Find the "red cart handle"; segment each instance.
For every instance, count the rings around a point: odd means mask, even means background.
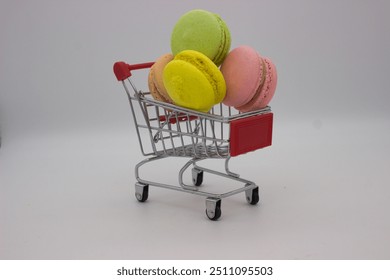
[[[122,81],[128,78],[132,75],[130,71],[135,70],[149,68],[155,63],[153,62],[143,63],[139,64],[135,64],[131,65],[121,61],[120,62],[116,62],[113,67],[113,70],[118,81]]]

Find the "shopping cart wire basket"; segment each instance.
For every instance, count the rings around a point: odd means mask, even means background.
[[[118,81],[122,83],[128,98],[142,154],[147,158],[138,163],[135,167],[135,176],[137,181],[135,185],[135,195],[138,201],[143,202],[148,199],[149,191],[149,186],[153,186],[185,192],[206,197],[206,215],[211,220],[218,220],[221,215],[221,200],[226,197],[243,192],[249,204],[254,205],[259,202],[259,188],[254,182],[241,178],[240,175],[229,170],[229,160],[233,157],[272,145],[273,114],[270,107],[250,112],[242,113],[231,107],[220,104],[216,105],[207,113],[199,112],[156,100],[149,93],[137,89],[131,78],[133,70],[146,69],[152,66],[153,62],[130,65],[124,62],[115,62],[114,67],[114,72]],[[159,182],[155,182],[140,178],[139,172],[140,166],[169,157],[185,157],[190,158],[180,170],[177,185],[164,184]],[[224,177],[245,184],[238,188],[222,193],[208,192],[201,188],[204,172]],[[218,171],[200,166],[198,162],[210,158],[225,159],[224,172]],[[191,165],[192,185],[184,184],[183,174]]]

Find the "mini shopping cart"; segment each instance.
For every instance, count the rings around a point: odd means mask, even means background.
[[[138,201],[144,202],[148,199],[149,191],[149,186],[153,186],[185,192],[206,197],[206,215],[211,220],[218,220],[221,215],[221,199],[244,192],[248,203],[255,206],[259,201],[259,187],[253,182],[242,178],[229,170],[229,161],[232,157],[272,145],[273,114],[270,107],[255,111],[243,113],[222,104],[215,105],[208,113],[204,113],[184,108],[155,100],[149,93],[138,90],[131,78],[133,70],[150,68],[154,62],[130,65],[124,62],[115,62],[114,67],[114,72],[118,81],[121,81],[127,94],[135,125],[142,154],[147,157],[135,166],[135,195]],[[140,167],[148,163],[163,159],[168,157],[183,157],[190,158],[179,171],[178,180],[178,185],[165,184],[140,178],[139,171]],[[201,186],[204,172],[224,177],[238,182],[245,185],[223,193],[214,193],[205,191]],[[210,158],[225,159],[225,170],[222,172],[199,166],[198,162]],[[184,184],[183,174],[191,165],[192,185]]]

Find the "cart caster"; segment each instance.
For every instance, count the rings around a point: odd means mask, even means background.
[[[214,221],[218,220],[221,216],[221,199],[213,198],[207,198],[206,201],[206,214],[209,219]]]
[[[202,184],[203,180],[203,171],[196,168],[193,168],[192,171],[192,176],[193,184],[196,186],[200,186]]]
[[[148,198],[149,189],[149,185],[145,184],[144,184],[137,182],[135,185],[135,193],[136,199],[140,202],[145,202]]]
[[[252,205],[256,205],[259,201],[259,187],[256,186],[255,188],[247,190],[245,192],[247,202]]]

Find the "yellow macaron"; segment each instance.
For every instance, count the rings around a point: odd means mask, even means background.
[[[208,112],[214,105],[219,103],[224,99],[226,92],[226,84],[223,75],[216,65],[205,55],[197,51],[191,50],[184,50],[176,55],[173,60],[166,65],[163,72],[163,82],[170,97],[176,105],[203,112]]]

